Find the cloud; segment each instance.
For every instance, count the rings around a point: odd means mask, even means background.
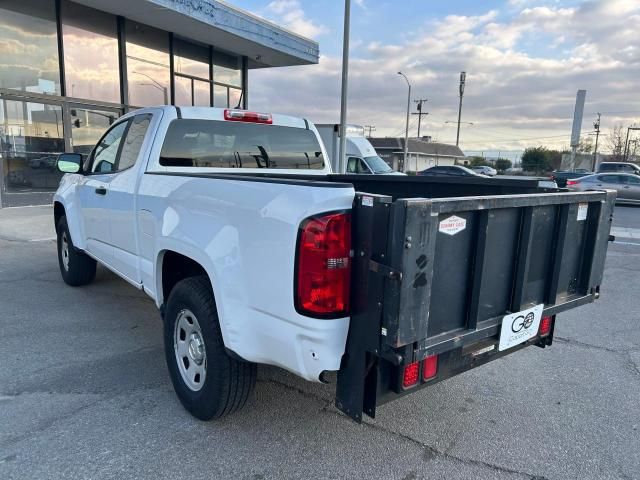
[[[473,122],[474,126],[463,126],[462,136],[463,148],[470,150],[493,149],[517,149],[541,143],[555,147],[564,147],[569,141],[575,96],[578,89],[588,89],[583,133],[590,129],[596,111],[603,112],[602,126],[605,130],[617,122],[632,123],[634,116],[640,120],[640,96],[634,94],[640,74],[640,3],[621,0],[590,1],[571,8],[543,6],[522,7],[508,20],[494,10],[475,16],[451,15],[428,22],[428,27],[406,36],[407,40],[394,44],[372,43],[351,58],[349,84],[349,122],[376,125],[378,135],[392,135],[403,132],[406,112],[406,83],[395,73],[401,69],[411,79],[414,98],[427,97],[429,101],[425,108],[431,114],[422,121],[422,132],[444,141],[455,141],[455,127],[443,122],[457,118],[459,71],[467,70],[467,83],[463,105],[463,120]],[[339,57],[323,56],[318,65],[251,72],[251,108],[302,115],[318,123],[337,122],[339,117],[340,79],[340,61]],[[615,112],[639,112],[623,114]]]
[[[267,5],[266,9],[269,14],[274,14],[278,17],[277,22],[296,33],[308,37],[315,38],[322,34],[328,32],[325,26],[318,24],[307,18],[298,0],[274,0]]]

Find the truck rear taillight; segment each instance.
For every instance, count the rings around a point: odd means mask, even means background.
[[[419,362],[414,362],[404,367],[403,376],[403,380],[402,385],[404,389],[409,388],[414,386],[418,383],[419,377]]]
[[[545,317],[543,317],[540,322],[539,330],[538,334],[542,337],[547,336],[549,335],[551,330],[553,321],[553,317],[549,316]]]
[[[423,361],[422,376],[424,381],[426,381],[434,378],[437,374],[438,356],[436,355],[427,356]]]
[[[228,121],[234,121],[254,123],[272,124],[272,118],[271,114],[264,113],[252,112],[240,110],[236,110],[224,109],[224,119]]]
[[[333,213],[306,219],[301,223],[298,239],[296,274],[296,288],[295,301],[298,312],[309,316],[321,318],[335,318],[348,315],[349,311],[351,247],[351,213]]]

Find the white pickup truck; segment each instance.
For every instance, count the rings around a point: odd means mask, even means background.
[[[432,179],[421,177],[331,174],[324,147],[313,124],[305,119],[246,111],[168,106],[137,110],[122,117],[110,127],[87,158],[71,153],[60,155],[57,166],[65,174],[53,199],[59,263],[64,282],[75,287],[92,283],[98,262],[153,298],[163,317],[166,360],[174,387],[183,405],[196,417],[206,419],[223,416],[244,406],[256,382],[256,363],[277,365],[311,381],[326,381],[328,372],[337,372],[336,406],[359,422],[363,413],[374,416],[376,406],[532,344],[543,347],[551,344],[556,313],[594,300],[599,295],[614,195],[609,192],[574,192],[541,189],[526,181]]]

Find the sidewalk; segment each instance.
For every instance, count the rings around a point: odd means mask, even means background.
[[[11,241],[28,241],[33,242],[53,240],[56,238],[53,217],[53,206],[35,206],[33,207],[24,207],[6,208],[0,209],[0,239]]]
[[[620,227],[611,227],[611,235],[615,235],[616,239],[622,238],[640,240],[640,229],[636,228]]]

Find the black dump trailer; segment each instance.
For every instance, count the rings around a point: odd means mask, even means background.
[[[466,182],[391,178],[377,179],[343,175],[334,180],[354,183],[357,193],[353,209],[352,313],[347,344],[336,386],[336,407],[360,423],[363,412],[374,418],[377,406],[531,345],[546,347],[552,344],[555,318],[558,313],[594,301],[599,296],[616,192],[569,192],[556,189],[537,189],[535,184],[488,180]]]

